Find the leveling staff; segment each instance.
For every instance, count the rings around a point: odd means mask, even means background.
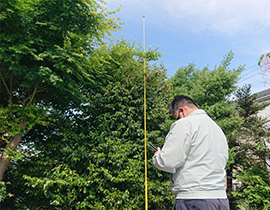
[[[153,158],[153,164],[160,170],[171,173],[171,181],[170,185],[172,193],[174,194],[176,199],[173,210],[186,210],[190,209],[207,210],[229,210],[229,204],[226,193],[225,182],[225,168],[228,158],[228,147],[226,137],[221,129],[203,110],[199,109],[194,101],[190,98],[183,95],[175,97],[170,106],[170,111],[177,121],[172,124],[169,132],[166,137],[165,142],[161,150],[159,147]]]

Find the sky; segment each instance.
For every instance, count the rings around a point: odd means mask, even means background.
[[[112,33],[118,39],[124,38],[132,43],[136,40],[136,44],[143,43],[143,15],[145,18],[145,50],[158,48],[158,52],[162,52],[162,56],[156,63],[162,62],[167,69],[168,77],[173,76],[179,68],[187,65],[193,62],[197,68],[201,69],[206,66],[213,69],[220,64],[226,54],[231,51],[235,54],[229,69],[236,69],[240,66],[245,66],[245,70],[241,74],[240,79],[237,85],[242,88],[245,84],[252,84],[252,93],[256,93],[264,90],[270,88],[270,86],[267,82],[267,75],[264,68],[257,66],[260,56],[270,51],[270,0],[227,0],[225,1],[217,0],[114,0],[107,0],[106,8],[110,11],[121,7],[121,10],[114,15],[114,17],[121,17],[120,22],[124,23],[123,30]]]

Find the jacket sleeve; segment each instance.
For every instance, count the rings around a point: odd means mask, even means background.
[[[172,125],[170,131],[167,135],[165,141],[165,143],[163,147],[159,153],[153,156],[153,164],[160,170],[165,171],[171,173],[175,173],[178,168],[182,166],[185,162],[185,160],[190,150],[191,144],[191,137],[189,129],[180,121],[178,121]]]

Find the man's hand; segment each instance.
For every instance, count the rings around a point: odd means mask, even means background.
[[[158,147],[157,146],[157,151],[153,154],[155,155],[159,153],[160,152],[160,148]]]

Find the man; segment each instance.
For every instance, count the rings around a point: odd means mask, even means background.
[[[176,97],[170,105],[170,111],[177,121],[171,125],[170,131],[167,135],[161,151],[159,147],[153,158],[153,164],[159,169],[170,173],[171,184],[171,190],[176,199],[173,210],[186,210],[190,209],[209,210],[229,210],[229,204],[226,193],[225,184],[225,168],[228,158],[228,147],[226,137],[221,129],[203,110],[199,109],[194,101],[191,98],[181,95]]]

